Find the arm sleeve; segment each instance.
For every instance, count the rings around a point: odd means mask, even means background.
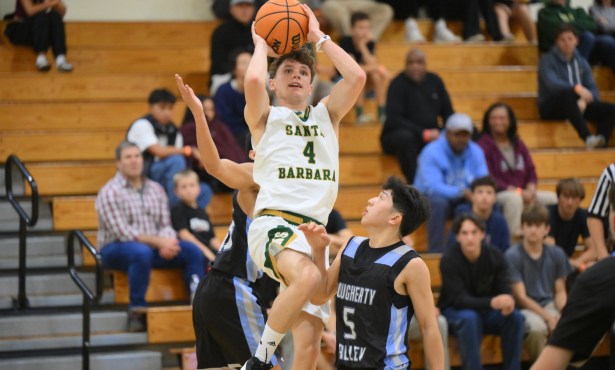
[[[571,268],[567,257],[562,248],[555,246],[546,246],[547,248],[551,248],[555,249],[554,254],[556,257],[557,274],[557,278],[566,278],[570,272]]]
[[[512,294],[512,291],[509,279],[508,267],[505,259],[502,253],[496,249],[491,252],[493,252],[493,259],[496,265],[496,280],[494,284],[494,291],[495,295],[504,294]]]
[[[521,257],[518,252],[514,249],[509,249],[505,254],[505,256],[510,283],[518,283],[523,281],[521,270],[521,263],[520,259]]]
[[[210,54],[211,64],[210,71],[212,75],[223,74],[227,72],[228,55],[227,46],[224,27],[224,23],[223,23],[213,32],[211,40],[211,50]]]
[[[470,294],[464,283],[465,271],[462,271],[463,267],[457,259],[450,255],[448,258],[442,258],[440,268],[442,275],[442,282],[443,286],[446,285],[446,288],[454,307],[459,308],[465,308],[480,309],[490,307],[491,297],[475,297]]]
[[[133,124],[127,134],[127,140],[136,144],[143,153],[151,146],[159,143],[153,127],[150,122],[145,119],[139,119]]]
[[[423,128],[413,122],[407,118],[406,111],[407,106],[406,97],[404,90],[403,83],[400,79],[396,78],[390,85],[387,93],[386,116],[386,126],[393,130],[402,127],[410,130],[418,137],[422,137]]]
[[[131,226],[127,219],[118,196],[110,189],[102,189],[96,200],[96,207],[100,223],[113,234],[116,240],[124,242],[127,241],[136,240],[140,234],[138,230]]]
[[[174,206],[171,210],[171,219],[173,228],[177,231],[179,231],[183,229],[190,229],[189,226],[187,218],[184,213],[180,204]]]
[[[607,216],[609,209],[608,194],[612,185],[613,177],[615,174],[611,172],[615,170],[615,165],[611,164],[605,169],[601,175],[590,205],[588,209],[588,217],[594,217],[603,218]]]
[[[587,61],[583,58],[580,58],[581,66],[582,70],[582,74],[581,79],[582,77],[583,84],[587,89],[591,91],[594,100],[599,101],[599,93],[597,85],[593,76],[591,67]]]
[[[549,92],[552,92],[564,90],[571,90],[574,86],[567,80],[560,77],[555,71],[555,66],[553,65],[551,56],[549,54],[545,54],[540,60],[538,68],[539,79],[540,79]]]
[[[526,146],[521,139],[518,139],[518,144],[524,158],[526,169],[526,176],[525,183],[526,185],[531,183],[536,184],[538,183],[538,180],[535,166],[530,153]]]
[[[572,24],[577,30],[582,31],[589,31],[591,32],[596,31],[597,27],[596,23],[592,17],[582,8],[577,8],[573,11],[575,11],[575,15],[574,20]]]
[[[460,197],[463,191],[464,190],[456,186],[449,185],[445,183],[443,174],[437,161],[434,154],[424,150],[419,157],[419,171],[417,171],[417,175],[423,178],[422,184],[426,184],[426,193],[429,195],[437,195],[442,196],[448,199],[454,199]]]
[[[164,190],[161,186],[156,183],[151,183],[156,189],[157,194],[156,199],[158,202],[158,207],[160,207],[160,219],[158,220],[158,224],[160,228],[158,232],[157,236],[161,237],[165,237],[176,238],[177,235],[171,224],[169,205],[168,199]]]
[[[587,224],[587,211],[584,209],[580,209],[580,213],[581,217],[580,216],[581,228],[581,235],[583,238],[587,238],[591,235],[590,234]]]
[[[450,96],[448,92],[442,79],[438,76],[439,83],[440,87],[439,87],[441,99],[441,108],[440,112],[442,119],[444,125],[446,121],[454,112]]]

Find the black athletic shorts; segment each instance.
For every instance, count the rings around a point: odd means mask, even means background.
[[[615,258],[610,257],[597,263],[579,275],[571,290],[559,321],[553,333],[549,339],[547,344],[573,351],[571,362],[575,362],[588,359],[604,334],[611,328],[615,320]]]
[[[248,281],[213,270],[200,282],[196,292],[193,305],[193,323],[196,336],[196,349],[198,369],[219,368],[223,367],[240,368],[256,351],[267,319],[266,312],[258,293],[254,291]]]

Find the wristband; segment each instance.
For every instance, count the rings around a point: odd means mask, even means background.
[[[184,146],[183,151],[185,157],[190,157],[192,154],[192,147],[190,146]]]
[[[331,40],[330,36],[325,34],[325,35],[322,36],[316,44],[316,49],[318,53],[319,51],[320,53],[322,44],[328,40]]]

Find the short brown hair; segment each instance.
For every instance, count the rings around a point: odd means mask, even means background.
[[[276,76],[277,71],[284,62],[288,60],[295,61],[301,64],[308,66],[310,73],[310,79],[315,76],[315,64],[314,59],[307,48],[303,47],[301,49],[293,51],[278,58],[273,61],[270,65],[269,70],[269,74],[272,79]]]
[[[531,205],[524,209],[522,213],[521,220],[522,224],[535,225],[545,224],[549,224],[549,213],[546,207],[539,205]]]
[[[581,200],[585,198],[585,190],[583,186],[577,179],[573,178],[567,178],[559,181],[556,187],[556,192],[558,199],[563,193],[571,197],[577,197],[581,199]]]
[[[199,179],[198,174],[192,170],[190,169],[180,171],[173,176],[174,186],[176,188],[178,184],[180,179],[187,178],[194,178],[197,182],[198,185]]]
[[[478,187],[483,186],[488,186],[493,188],[493,190],[497,192],[497,184],[495,180],[490,176],[486,176],[475,179],[472,183],[471,182],[470,188],[473,193]]]

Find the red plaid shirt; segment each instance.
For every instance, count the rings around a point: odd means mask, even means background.
[[[105,184],[98,194],[95,205],[99,219],[98,242],[99,249],[112,242],[135,241],[139,235],[144,235],[166,237],[176,237],[176,233],[171,226],[169,207],[166,194],[162,186],[155,182],[145,178],[142,189],[134,189],[123,175],[117,171],[115,176]]]

